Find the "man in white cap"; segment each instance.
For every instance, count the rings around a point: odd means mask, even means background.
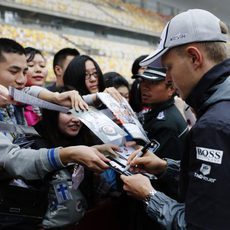
[[[175,177],[180,169],[181,199],[179,203],[153,188],[147,178],[139,174],[127,177],[123,175],[121,177],[124,182],[124,189],[133,196],[144,201],[146,205],[146,211],[150,217],[162,224],[167,229],[206,229],[210,230],[228,229],[230,225],[230,201],[229,197],[230,185],[230,143],[229,139],[230,133],[230,62],[227,58],[225,43],[227,39],[227,27],[215,16],[206,10],[193,9],[182,13],[174,17],[166,26],[161,36],[161,41],[157,50],[142,61],[142,65],[161,66],[167,68],[167,78],[172,80],[180,95],[194,110],[197,115],[197,122],[189,132],[187,147],[181,162],[176,162],[169,159],[163,160],[149,152],[142,157],[130,159],[131,165],[140,166],[149,172],[168,179]]]

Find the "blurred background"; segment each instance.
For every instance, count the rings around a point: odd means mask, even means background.
[[[97,61],[104,72],[113,71],[119,72],[131,83],[131,67],[133,62],[138,56],[152,52],[156,47],[159,41],[159,36],[167,21],[173,16],[180,12],[189,8],[201,8],[209,10],[230,25],[230,15],[228,11],[228,0],[219,0],[218,4],[213,0],[195,0],[191,1],[177,0],[167,0],[163,1],[151,0],[59,0],[0,0],[0,36],[15,39],[24,46],[32,46],[42,51],[47,59],[49,68],[49,72],[47,81],[50,82],[55,80],[52,68],[53,55],[59,50],[65,47],[72,47],[76,48],[83,54],[87,54],[91,56]]]

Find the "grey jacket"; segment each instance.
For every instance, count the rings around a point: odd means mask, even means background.
[[[31,180],[40,179],[44,177],[47,173],[64,167],[59,157],[58,148],[54,149],[45,149],[45,148],[37,150],[27,149],[20,149],[19,146],[12,143],[13,138],[9,134],[7,136],[0,132],[0,167],[6,170],[11,176],[16,177],[21,177],[27,180]],[[2,114],[5,122],[7,122],[15,124],[18,120],[14,118],[14,110],[10,118],[7,109],[0,108],[0,114]],[[37,97],[43,88],[36,86],[32,86],[30,87],[24,87],[23,91],[33,96]],[[89,104],[93,103],[92,99],[92,95],[88,95],[83,97]]]
[[[37,150],[27,149],[22,149],[17,145],[13,144],[4,134],[0,133],[0,166],[6,170],[11,176],[16,177],[21,177],[27,180],[43,179],[47,173],[64,167],[59,157],[58,149],[41,149]]]
[[[59,169],[64,167],[59,157],[58,149],[42,149],[38,150],[26,149],[20,149],[19,146],[12,143],[12,138],[6,136],[0,132],[0,167],[6,170],[11,176],[16,177],[21,177],[27,180],[31,180],[40,179],[44,177],[48,172]],[[37,97],[43,88],[35,86],[27,87],[22,90],[27,93]],[[3,120],[10,123],[14,123],[16,119],[13,119],[13,117],[5,117]],[[1,108],[0,113],[4,115],[3,117],[8,115],[7,110]]]

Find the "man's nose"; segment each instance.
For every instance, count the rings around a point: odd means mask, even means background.
[[[20,85],[25,85],[27,81],[27,79],[24,73],[23,72],[18,74],[16,79],[16,83]]]

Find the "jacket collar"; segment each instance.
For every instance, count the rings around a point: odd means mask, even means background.
[[[206,108],[208,104],[205,104],[205,101],[213,94],[214,94],[217,88],[213,86],[223,83],[221,82],[225,81],[228,76],[230,76],[230,59],[228,59],[223,62],[215,66],[206,73],[198,83],[187,98],[186,103],[192,107],[194,109],[198,116],[202,113],[201,111],[205,110],[204,106],[204,104]]]
[[[172,106],[173,104],[174,106],[174,97],[173,97],[168,100],[164,102],[160,103],[156,105],[154,105],[154,106],[149,112],[144,115],[147,117],[149,117],[149,114],[151,118],[156,117],[157,117],[157,116],[160,112],[165,110],[167,108]]]

